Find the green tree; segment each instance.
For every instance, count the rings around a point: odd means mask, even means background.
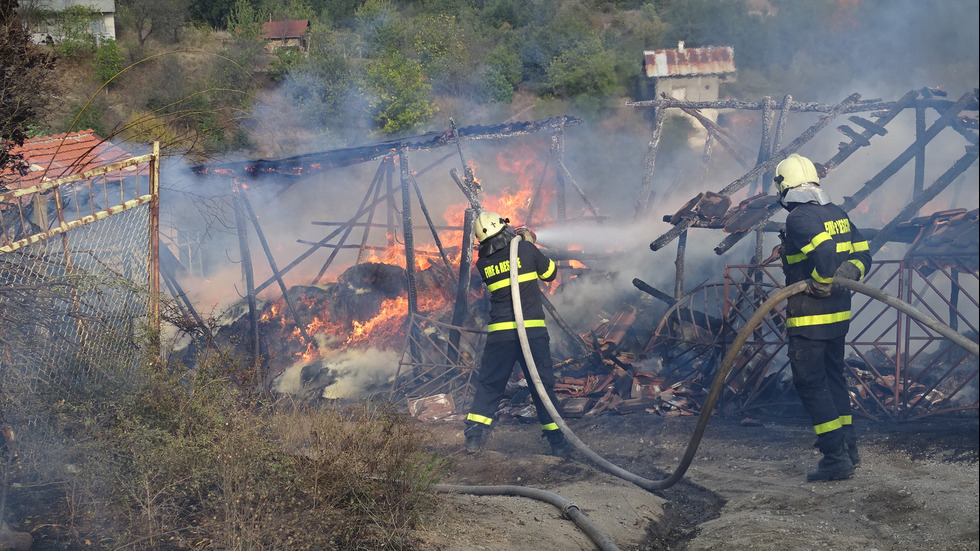
[[[414,21],[414,30],[412,38],[413,54],[418,58],[424,73],[437,91],[457,95],[461,95],[472,90],[475,75],[469,47],[476,42],[475,37],[464,28],[454,16],[440,14],[421,16]]]
[[[372,118],[376,121],[380,134],[397,134],[416,128],[429,121],[436,111],[436,107],[430,97],[431,87],[425,80],[420,63],[408,58],[399,52],[389,52],[368,63],[366,70],[366,91],[370,96],[369,108]]]
[[[258,14],[252,5],[248,0],[236,0],[229,13],[226,21],[227,29],[237,37],[242,39],[253,40],[257,38],[261,33],[261,27],[258,21]]]
[[[102,83],[106,83],[114,76],[122,70],[124,66],[124,57],[120,48],[116,40],[110,39],[104,39],[99,46],[93,59],[93,64],[98,78]]]
[[[582,96],[598,99],[608,95],[612,92],[616,81],[615,76],[614,63],[611,56],[604,50],[598,37],[592,36],[580,42],[553,59],[547,68],[543,91],[548,94],[560,98],[571,98]]]
[[[9,149],[23,143],[29,136],[30,130],[47,110],[51,96],[51,75],[55,62],[49,55],[33,45],[30,35],[20,17],[17,0],[0,0],[0,172],[12,160]],[[0,191],[4,183],[0,181]]]
[[[62,36],[58,46],[59,53],[66,57],[76,57],[93,52],[96,46],[96,38],[91,31],[91,24],[94,18],[100,14],[92,8],[80,5],[73,5],[58,13],[56,17]]]
[[[480,97],[483,101],[507,103],[513,100],[516,88],[521,80],[521,60],[514,48],[504,44],[499,44],[487,54],[484,60],[482,86]]]

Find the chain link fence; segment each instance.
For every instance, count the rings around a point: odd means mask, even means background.
[[[39,433],[38,427],[46,424],[44,413],[60,400],[71,402],[108,385],[116,388],[125,387],[149,352],[147,335],[154,335],[158,328],[156,271],[159,152],[152,153],[76,175],[0,193],[0,405],[1,423],[21,437]]]

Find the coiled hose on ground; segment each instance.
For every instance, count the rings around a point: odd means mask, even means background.
[[[651,480],[622,469],[599,455],[586,445],[572,432],[548,397],[531,355],[524,321],[518,281],[518,248],[523,236],[519,235],[512,240],[510,248],[510,279],[512,300],[520,343],[534,387],[553,420],[568,440],[590,460],[611,474],[649,491],[668,489],[681,479],[692,462],[714,408],[720,395],[729,371],[742,347],[759,324],[780,302],[806,289],[805,280],[786,286],[768,298],[752,315],[738,333],[726,353],[716,374],[704,403],[693,434],[682,459],[672,474],[661,480]],[[617,551],[616,546],[589,521],[576,506],[554,494],[531,488],[508,486],[470,486],[438,485],[435,490],[480,495],[521,495],[547,501],[558,506],[604,551]],[[855,281],[835,280],[838,285],[880,301],[905,313],[974,355],[980,355],[980,344],[971,341],[954,330],[903,301],[874,288]],[[551,500],[535,496],[539,491],[568,503],[562,506]],[[588,530],[565,510],[575,510],[576,516],[582,515]]]

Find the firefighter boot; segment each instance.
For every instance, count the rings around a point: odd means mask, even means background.
[[[857,446],[857,439],[855,430],[853,425],[845,425],[842,429],[844,432],[844,445],[847,452],[852,463],[855,467],[859,465],[860,461],[860,458]]]
[[[560,430],[550,430],[548,431],[543,431],[543,436],[546,437],[551,447],[551,455],[562,458],[566,458],[570,456],[574,450],[574,446],[564,436]]]
[[[807,474],[807,482],[815,482],[847,479],[853,475],[855,469],[844,446],[844,435],[842,430],[838,429],[818,436],[817,447],[823,454],[816,470]]]
[[[475,423],[469,423],[465,430],[464,428],[465,444],[465,449],[467,453],[472,454],[476,453],[485,445],[489,438],[490,429],[484,425]]]

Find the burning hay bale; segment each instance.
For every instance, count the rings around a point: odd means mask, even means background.
[[[397,352],[404,343],[407,306],[407,281],[405,268],[383,263],[361,263],[350,267],[333,283],[313,286],[299,285],[289,288],[286,295],[263,303],[256,315],[257,340],[259,348],[259,377],[265,387],[310,398],[328,397],[325,388],[343,386],[345,377],[369,386],[387,383],[388,373],[397,363]],[[250,357],[251,321],[243,304],[238,304],[230,320],[215,332],[211,343],[195,340],[181,352],[184,362],[192,366],[198,354],[208,345],[228,349],[238,357]],[[424,286],[425,278],[421,278],[420,296],[434,295],[434,299],[426,301],[430,308],[448,310],[451,306],[434,286]]]

